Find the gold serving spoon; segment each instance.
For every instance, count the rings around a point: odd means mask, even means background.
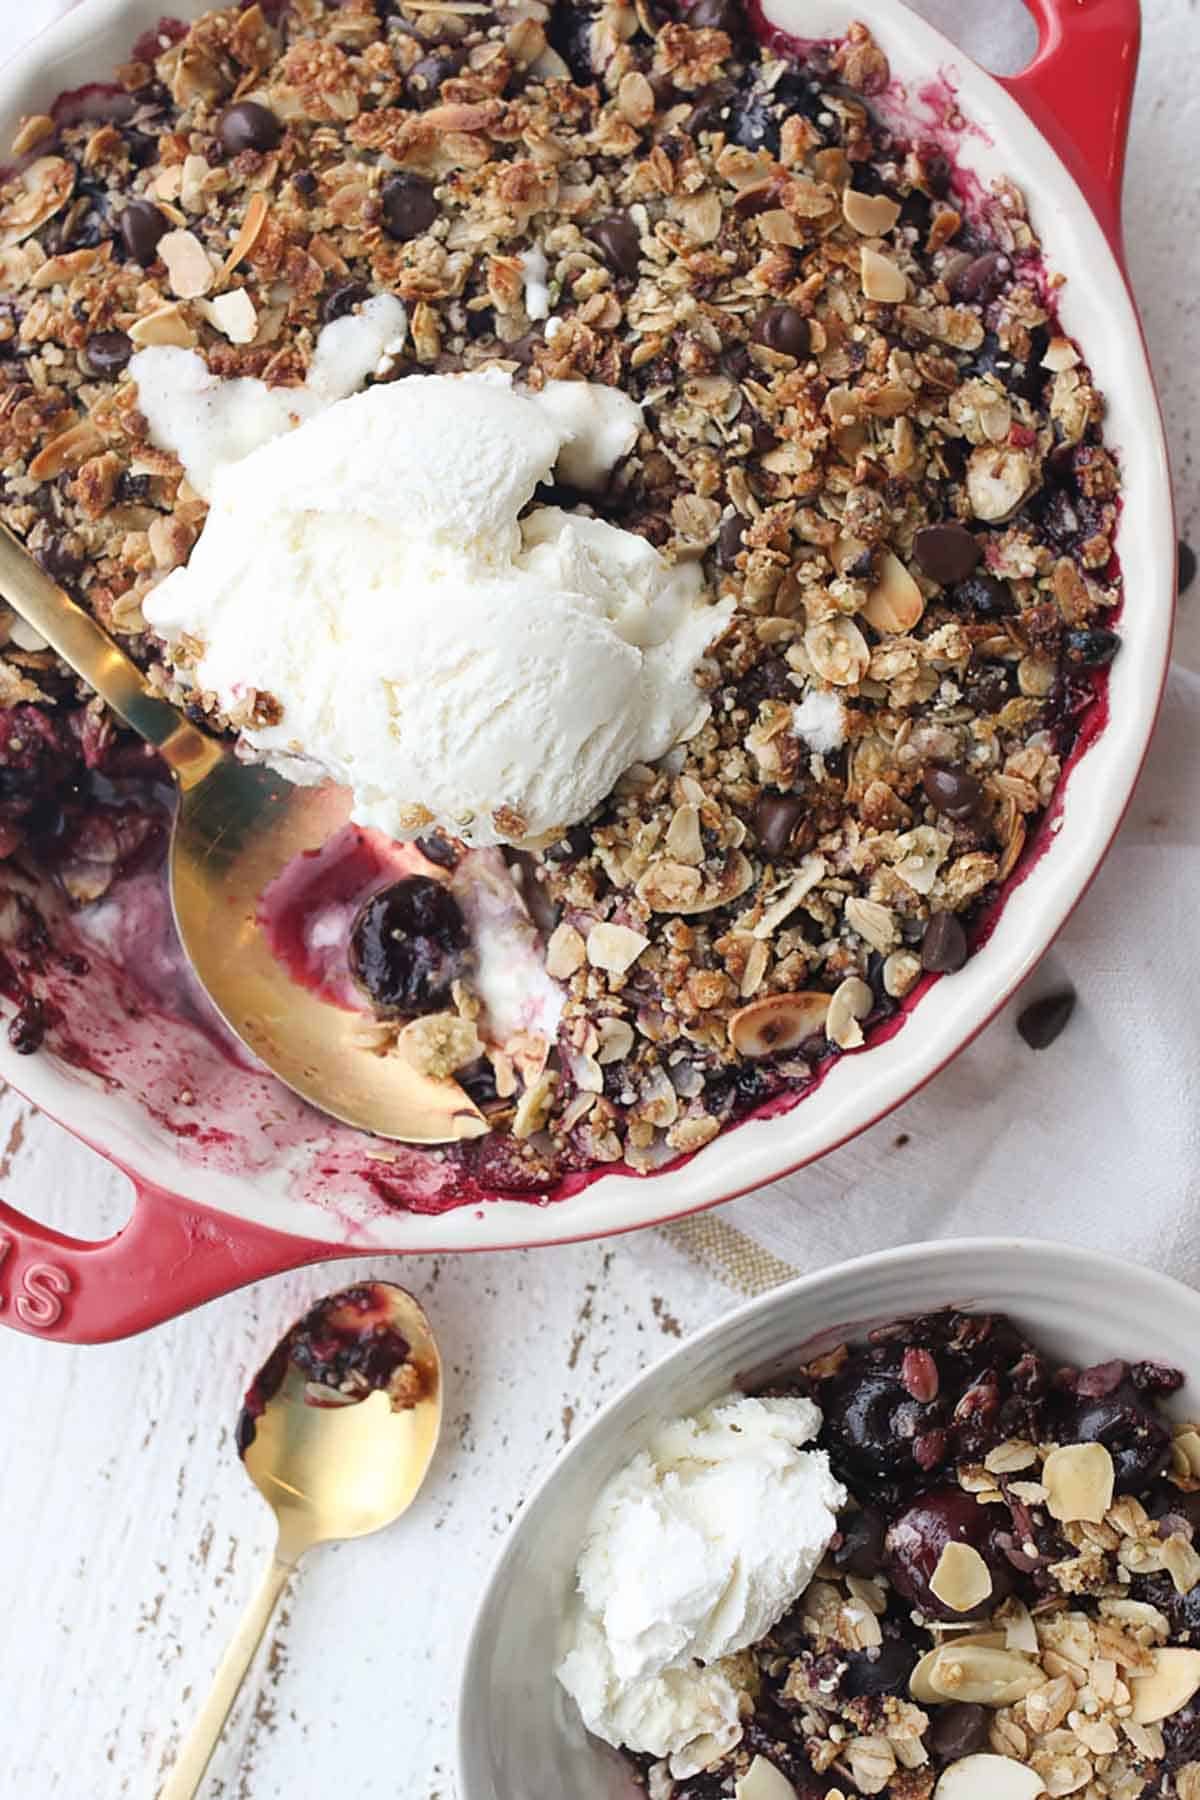
[[[372,1282],[323,1300],[286,1335],[253,1384],[239,1422],[237,1443],[249,1475],[277,1516],[279,1538],[265,1580],[246,1611],[159,1800],[193,1800],[278,1601],[303,1553],[319,1544],[367,1535],[392,1523],[413,1503],[429,1468],[439,1436],[442,1407],[441,1363],[432,1330],[423,1309],[408,1292],[390,1283]],[[361,1344],[367,1355],[358,1361],[367,1383],[399,1353],[391,1394],[380,1386],[356,1403],[347,1403],[338,1391],[316,1385],[297,1353],[298,1346],[314,1346],[319,1354],[332,1343],[337,1347]]]
[[[294,786],[261,764],[239,762],[230,747],[199,728],[151,689],[144,675],[94,619],[59,587],[11,532],[0,523],[0,595],[169,765],[178,793],[169,853],[170,890],[178,934],[193,971],[229,1027],[286,1085],[325,1113],[384,1138],[414,1143],[441,1143],[485,1134],[487,1123],[458,1083],[427,1078],[398,1057],[380,1055],[366,1043],[361,1018],[295,983],[272,952],[256,918],[264,887],[301,853],[322,846],[349,818],[349,799],[343,788]]]

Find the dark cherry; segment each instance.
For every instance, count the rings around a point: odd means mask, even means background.
[[[1200,1760],[1200,1699],[1193,1698],[1177,1712],[1161,1722],[1166,1752],[1165,1761],[1169,1770],[1175,1770],[1190,1762]]]
[[[925,793],[930,802],[939,812],[952,819],[960,821],[973,819],[981,810],[984,800],[984,791],[980,782],[964,769],[931,764],[923,771],[922,782]]]
[[[807,356],[811,342],[811,331],[808,320],[794,307],[784,304],[770,307],[757,318],[752,333],[754,340],[772,350],[799,359]]]
[[[1015,610],[1015,604],[1007,584],[986,570],[978,570],[955,586],[952,597],[954,604],[963,610],[972,612],[982,619],[991,620],[1011,615]]]
[[[592,36],[596,15],[594,7],[576,0],[555,0],[545,28],[548,42],[567,64],[575,83],[580,86],[587,86],[593,81],[595,72],[592,60]]]
[[[32,1055],[40,1048],[45,1038],[47,1024],[44,1009],[40,1001],[34,996],[27,996],[10,1021],[7,1030],[8,1041],[19,1055]]]
[[[460,73],[466,60],[465,53],[454,50],[444,50],[424,56],[414,64],[407,77],[407,94],[411,104],[421,110],[427,109],[438,103],[442,83]]]
[[[917,1660],[916,1648],[899,1637],[885,1638],[881,1645],[869,1650],[848,1653],[846,1672],[842,1681],[842,1691],[849,1699],[887,1694],[908,1699],[908,1681]]]
[[[1113,1459],[1117,1492],[1137,1494],[1149,1486],[1168,1464],[1170,1447],[1170,1431],[1126,1375],[1104,1394],[1077,1393],[1067,1397],[1061,1409],[1056,1434],[1063,1442],[1100,1442],[1107,1447]]]
[[[941,1762],[950,1763],[985,1749],[989,1741],[992,1715],[985,1706],[968,1703],[953,1703],[932,1709],[930,1727],[924,1740],[932,1755]]]
[[[94,333],[88,340],[85,347],[85,356],[91,371],[100,376],[115,377],[126,367],[133,353],[133,342],[124,332],[117,330]]]
[[[840,1541],[831,1554],[836,1567],[846,1572],[868,1578],[877,1574],[881,1568],[886,1521],[876,1506],[866,1504],[857,1511],[839,1517],[839,1533]]]
[[[1064,638],[1064,652],[1067,662],[1075,667],[1096,668],[1107,666],[1115,657],[1122,641],[1117,633],[1103,628],[1089,628],[1069,631]]]
[[[923,969],[931,973],[955,973],[963,967],[968,957],[968,947],[965,932],[957,917],[951,912],[940,911],[933,914],[926,927],[921,944],[921,960]]]
[[[711,28],[723,31],[735,40],[747,31],[747,19],[740,0],[696,0],[685,14],[684,22],[693,29]]]
[[[952,283],[952,291],[957,297],[986,304],[995,298],[1007,281],[1012,269],[1011,261],[1000,252],[988,252],[975,258],[962,269]]]
[[[245,151],[265,153],[276,148],[283,137],[283,125],[275,113],[259,102],[247,100],[235,103],[225,110],[218,123],[218,138],[227,156],[234,157]]]
[[[756,805],[754,815],[754,828],[763,851],[770,856],[778,856],[785,851],[807,810],[806,804],[799,796],[769,792],[762,795]]]
[[[631,278],[637,275],[640,261],[640,240],[637,227],[627,214],[615,214],[602,218],[586,228],[587,234],[598,247],[611,270],[619,276]]]
[[[406,242],[425,234],[436,221],[438,210],[432,182],[418,175],[402,172],[390,176],[384,183],[381,192],[382,223],[386,234],[397,242]]]
[[[916,1400],[903,1382],[901,1355],[887,1355],[868,1365],[853,1361],[820,1398],[825,1415],[825,1433],[839,1471],[855,1477],[877,1480],[898,1479],[915,1472],[914,1445],[918,1438],[944,1421],[947,1409]],[[846,1521],[848,1530],[857,1514]]]
[[[979,539],[959,523],[948,523],[924,527],[916,532],[913,542],[914,557],[924,574],[944,586],[952,586],[965,581],[976,569],[983,555],[983,547]]]
[[[892,1520],[885,1538],[885,1570],[896,1592],[929,1617],[968,1619],[988,1614],[1012,1589],[1007,1566],[991,1545],[991,1532],[1010,1523],[1007,1508],[979,1505],[975,1497],[957,1486],[945,1485],[922,1494]],[[992,1574],[993,1595],[968,1612],[956,1613],[944,1605],[928,1586],[947,1544],[953,1541],[972,1546],[983,1558]]]
[[[358,915],[350,941],[351,972],[376,1007],[385,1012],[418,1013],[435,1010],[448,1000],[452,983],[465,972],[469,939],[463,915],[456,900],[443,883],[429,877],[413,876],[383,890],[366,903]]]
[[[1010,671],[1003,665],[991,665],[982,670],[978,676],[972,677],[966,689],[966,699],[977,714],[986,715],[998,713],[1012,696]]]
[[[154,261],[159,241],[169,229],[169,222],[159,208],[149,201],[133,200],[121,212],[119,220],[119,232],[127,253],[132,260],[146,267]]]
[[[1054,1042],[1066,1027],[1075,1009],[1076,997],[1074,990],[1068,988],[1036,1000],[1024,1008],[1017,1018],[1017,1032],[1031,1049],[1042,1050]]]

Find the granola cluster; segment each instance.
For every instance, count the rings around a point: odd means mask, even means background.
[[[841,1347],[808,1367],[801,1382],[828,1409],[821,1441],[855,1498],[830,1552],[797,1606],[747,1657],[743,1740],[730,1756],[693,1777],[674,1780],[667,1764],[638,1760],[651,1800],[848,1800],[875,1794],[890,1800],[1024,1800],[1071,1795],[1087,1800],[1193,1799],[1200,1791],[1200,1560],[1193,1541],[1200,1514],[1200,1434],[1192,1423],[1168,1424],[1154,1402],[1181,1381],[1176,1371],[1115,1361],[1086,1370],[1054,1369],[1001,1318],[943,1314],[886,1328],[866,1346]],[[1014,1420],[1036,1435],[1008,1435]],[[977,1460],[956,1454],[963,1443],[979,1452]]]
[[[540,1074],[477,1082],[507,1149],[501,1185],[547,1187],[562,1172],[612,1161],[644,1171],[707,1142],[731,1115],[812,1081],[823,1058],[859,1048],[927,975],[956,971],[970,953],[972,924],[1016,866],[1112,657],[1118,472],[1099,434],[1103,406],[1079,349],[1057,329],[1053,291],[1022,197],[1009,182],[977,194],[942,149],[885,123],[886,57],[864,29],[784,56],[759,44],[738,1],[477,4],[475,0],[292,0],[287,8],[226,7],[142,41],[100,109],[70,102],[23,123],[0,197],[0,516],[194,716],[225,727],[272,720],[273,697],[251,694],[234,720],[176,677],[140,613],[143,595],[190,552],[206,513],[175,457],[151,443],[126,364],[140,345],[198,348],[215,374],[300,385],[322,326],[387,291],[409,308],[409,342],[377,379],[499,366],[530,385],[567,378],[620,385],[643,405],[644,430],[603,496],[553,495],[644,535],[670,557],[701,559],[713,594],[737,600],[733,623],[700,670],[711,719],[658,767],[633,767],[594,815],[527,859],[527,891],[547,920],[548,966],[567,991],[559,1042]],[[1,621],[0,692],[14,768],[29,770],[28,739],[67,705],[75,722],[63,753],[112,726],[12,618]],[[21,850],[24,793],[5,815],[4,848]]]

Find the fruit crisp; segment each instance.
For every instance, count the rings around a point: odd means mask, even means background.
[[[147,628],[141,601],[192,549],[207,512],[176,457],[153,444],[128,362],[147,345],[198,349],[213,374],[299,389],[323,327],[391,294],[407,309],[407,335],[372,380],[498,368],[529,388],[579,379],[623,389],[643,410],[638,440],[600,494],[559,487],[538,497],[639,533],[670,560],[700,562],[711,597],[736,603],[729,625],[700,666],[709,720],[655,766],[634,765],[587,819],[510,859],[563,997],[556,1041],[536,1060],[480,1051],[458,918],[408,957],[418,971],[459,969],[426,1036],[509,1141],[505,1185],[536,1190],[597,1163],[647,1170],[709,1141],[732,1116],[812,1085],[826,1059],[860,1048],[929,976],[958,971],[1045,809],[1115,651],[1117,475],[1084,355],[1057,327],[1054,287],[1020,193],[1005,180],[982,193],[945,148],[896,126],[885,53],[859,25],[838,42],[763,46],[738,0],[438,5],[432,0],[297,0],[222,8],[142,38],[111,90],[89,91],[22,123],[0,199],[0,517],[195,718],[228,730],[271,719],[272,695],[250,693],[239,717],[222,716]],[[149,766],[95,700],[9,615],[1,663],[0,850],[53,868],[81,903],[97,896],[154,833],[146,815],[114,804],[109,778]],[[462,848],[434,833],[421,881],[445,881]],[[436,923],[455,907],[426,897],[416,911]]]

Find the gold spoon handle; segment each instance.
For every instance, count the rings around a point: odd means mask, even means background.
[[[153,692],[142,671],[114,642],[93,617],[68,596],[40,566],[16,536],[0,522],[0,595],[106,702],[129,725],[160,752],[185,789],[204,777],[224,753],[216,741],[191,724],[174,706]]]
[[[159,1796],[159,1800],[195,1800],[223,1730],[280,1597],[296,1565],[284,1562],[275,1554],[260,1589],[249,1604],[216,1673],[210,1693],[183,1746],[172,1771]]]

